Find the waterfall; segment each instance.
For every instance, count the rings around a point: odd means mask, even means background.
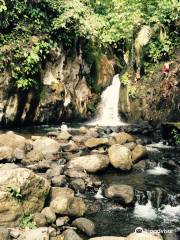
[[[100,105],[98,107],[99,112],[97,116],[94,120],[90,122],[90,125],[110,126],[114,126],[123,125],[125,124],[121,121],[119,114],[119,98],[121,83],[120,84],[119,74],[118,74],[113,77],[113,79],[112,84],[105,89],[102,94],[101,99]]]

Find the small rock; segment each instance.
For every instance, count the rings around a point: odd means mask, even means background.
[[[134,164],[133,169],[139,171],[144,171],[146,168],[146,162],[143,160],[139,161],[139,162]]]
[[[134,196],[134,191],[132,187],[128,185],[124,185],[114,184],[105,189],[104,193],[107,198],[117,198],[121,200],[124,204],[129,204],[133,202]]]
[[[141,145],[137,145],[133,150],[132,153],[132,161],[135,162],[141,159],[147,155],[147,150],[145,146]]]
[[[121,133],[116,133],[112,134],[113,137],[116,143],[116,144],[120,144],[122,145],[126,143],[133,142],[135,142],[135,138],[129,134],[124,132],[119,132]]]
[[[73,135],[69,134],[69,132],[65,130],[63,131],[62,131],[58,134],[57,139],[60,140],[69,140],[72,136]]]
[[[79,148],[75,142],[71,140],[66,144],[61,144],[61,147],[63,151],[68,152],[75,152],[79,150]]]
[[[74,197],[74,191],[72,189],[65,187],[52,187],[51,190],[51,195],[50,193],[51,200],[53,200],[57,197],[61,197],[63,196],[70,197]]]
[[[86,218],[78,218],[76,219],[72,222],[72,226],[76,227],[81,231],[85,233],[86,235],[91,237],[92,236],[95,234],[95,227],[94,223],[90,220]]]
[[[71,180],[71,185],[73,189],[77,192],[79,191],[80,192],[84,192],[85,190],[85,183],[83,179],[76,179],[72,181]]]
[[[70,229],[69,229],[67,230],[66,230],[62,233],[61,237],[64,237],[61,239],[66,240],[82,240],[82,239],[74,230]]]
[[[79,132],[82,134],[86,134],[88,131],[89,130],[85,127],[83,126],[79,128]]]
[[[63,216],[65,217],[58,217],[56,221],[56,226],[59,227],[66,225],[70,220],[71,219],[67,216]]]
[[[122,237],[117,237],[109,236],[105,236],[103,237],[98,237],[88,239],[90,240],[126,240],[126,238]],[[144,240],[143,238],[142,240]],[[149,240],[151,240],[150,238]]]
[[[58,166],[57,164],[57,166],[50,169],[48,169],[46,173],[48,178],[53,178],[54,176],[58,176],[62,174],[64,170],[64,166]]]
[[[51,181],[52,181],[53,186],[58,187],[63,187],[67,184],[66,177],[65,175],[61,175],[57,176],[54,176]]]
[[[34,216],[34,222],[35,222],[37,227],[42,227],[46,226],[46,220],[45,216],[41,213],[35,213]]]
[[[67,169],[64,174],[69,177],[74,178],[86,178],[87,177],[87,173],[83,171],[75,169]]]
[[[50,207],[47,207],[43,209],[41,213],[45,216],[47,223],[51,223],[50,224],[55,222],[56,218],[56,214],[54,213]]]
[[[91,148],[97,147],[103,145],[108,145],[109,141],[108,138],[90,138],[86,141],[84,142],[86,143],[84,143],[86,147]]]

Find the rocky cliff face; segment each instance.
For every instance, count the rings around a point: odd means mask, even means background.
[[[90,83],[90,79],[94,73],[91,71],[96,71],[91,64],[87,64],[83,58],[81,48],[78,52],[77,50],[71,55],[61,47],[59,47],[51,51],[50,59],[42,66],[41,73],[38,80],[39,83],[34,90],[18,90],[12,80],[8,72],[4,72],[0,77],[0,124],[4,125],[33,124],[57,124],[64,120],[73,120],[86,119],[92,115],[88,108],[94,103],[96,98],[98,97]],[[97,74],[97,84],[103,82],[103,84],[107,84],[112,79],[113,71],[113,63],[103,56],[99,63],[100,70]],[[106,63],[106,68],[103,66],[104,60]]]
[[[128,96],[128,91],[126,86],[121,88],[120,101],[120,110],[121,114],[125,116],[126,120],[130,122],[134,122],[138,123],[141,121],[152,121],[156,123],[166,121],[179,121],[180,112],[180,108],[179,104],[180,100],[180,62],[178,50],[176,56],[170,67],[170,71],[168,76],[163,75],[162,70],[162,64],[158,66],[154,69],[153,73],[146,78],[142,79],[138,82],[133,84],[136,89],[135,96],[133,99]]]

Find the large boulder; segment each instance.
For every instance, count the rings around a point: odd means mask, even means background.
[[[115,133],[111,136],[113,136],[113,138],[117,144],[121,144],[122,145],[126,143],[135,142],[135,138],[131,135],[127,133],[123,132],[119,132],[121,133]]]
[[[30,170],[23,168],[0,168],[0,226],[16,226],[19,222],[20,219],[23,214],[28,214],[37,212],[42,210],[45,200],[46,196],[49,192],[50,186],[49,182],[45,179],[35,174]]]
[[[116,145],[112,145],[108,150],[108,151],[110,162],[115,168],[118,168],[122,170],[130,170],[132,168],[133,164],[131,155],[131,151],[128,148],[118,144],[114,144]]]
[[[133,233],[129,235],[126,239],[129,240],[163,240],[163,239],[159,234],[155,235],[147,232],[144,232],[140,233]]]
[[[44,154],[44,155],[49,154],[54,154],[58,153],[58,152],[60,148],[60,144],[56,141],[52,139],[47,137],[42,137],[44,138],[38,139],[37,140],[33,142],[33,149],[36,153],[37,152]]]
[[[86,147],[91,148],[97,147],[103,145],[107,145],[109,142],[108,138],[96,138],[92,137],[94,138],[90,138],[86,141],[84,142],[86,143],[84,143]]]
[[[110,199],[116,198],[120,199],[123,203],[128,204],[132,203],[132,202],[134,198],[134,191],[132,187],[128,185],[112,184],[114,185],[112,185],[105,189],[104,193],[107,198],[112,198]]]
[[[109,158],[107,156],[98,154],[93,154],[95,155],[90,155],[78,157],[72,159],[69,163],[68,168],[75,168],[80,170],[84,170],[88,172],[93,173],[103,169],[107,167],[109,163]]]
[[[24,156],[24,152],[26,144],[26,140],[25,138],[10,131],[5,134],[0,134],[0,160],[12,161],[16,159],[21,160]]]
[[[81,198],[77,197],[70,197],[63,196],[59,197],[56,197],[50,204],[51,209],[56,213],[62,215],[78,216],[77,217],[83,216],[86,211],[86,206],[84,202]]]
[[[132,158],[133,162],[135,162],[141,159],[147,155],[147,150],[145,146],[139,144],[133,149],[132,154]]]
[[[23,137],[14,133],[15,132],[9,131],[11,132],[8,132],[4,134],[0,134],[0,146],[6,146],[11,148],[14,149],[18,148],[19,149],[24,150],[26,142],[26,139]]]
[[[90,220],[86,218],[78,218],[74,220],[71,225],[74,227],[78,228],[79,230],[83,232],[87,235],[89,236],[93,236],[95,233],[95,227],[94,223]]]

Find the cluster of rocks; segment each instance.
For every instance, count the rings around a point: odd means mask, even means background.
[[[66,240],[82,240],[85,233],[86,238],[94,236],[96,232],[95,224],[84,216],[90,209],[88,201],[78,196],[78,192],[84,192],[89,189],[98,189],[102,184],[100,180],[92,174],[105,169],[110,166],[123,171],[129,171],[136,166],[137,162],[146,156],[147,152],[146,148],[138,143],[137,139],[129,134],[122,132],[103,135],[99,133],[96,128],[88,129],[82,126],[77,133],[72,135],[67,131],[50,132],[45,136],[33,136],[29,139],[11,132],[0,135],[0,240],[16,239],[21,240],[44,240],[48,239],[55,240],[61,239]],[[131,186],[117,184],[104,187],[104,196],[112,200],[118,198],[122,204],[128,205],[134,201],[134,190]],[[29,220],[37,229],[28,229],[29,222],[24,221],[28,216],[33,216]],[[132,240],[137,238],[130,235],[126,238],[111,238]],[[104,237],[102,238],[91,238],[94,240],[108,239]],[[155,236],[152,240],[160,239]],[[111,240],[109,236],[108,240]]]

